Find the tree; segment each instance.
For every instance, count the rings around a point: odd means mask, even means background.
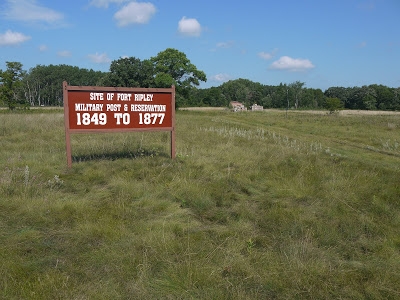
[[[0,100],[6,104],[11,111],[16,108],[18,104],[26,104],[23,98],[22,99],[18,97],[18,92],[20,92],[22,85],[22,80],[26,72],[22,70],[22,64],[19,62],[6,62],[7,69],[4,71],[0,70]]]
[[[391,108],[393,110],[400,110],[400,87],[395,89],[394,88],[394,92],[395,98],[394,96],[393,104]]]
[[[215,107],[227,106],[228,104],[223,101],[225,100],[221,92],[221,90],[215,87],[212,87],[208,89],[207,90],[206,94],[202,101],[205,105]]]
[[[325,107],[331,114],[338,110],[344,109],[343,108],[344,106],[342,101],[338,98],[326,98],[325,105],[324,105]]]
[[[349,101],[350,107],[351,109],[372,110],[376,109],[376,91],[372,88],[368,86],[363,86],[361,87],[355,87],[351,89],[351,92],[349,96]]]
[[[376,103],[376,107],[383,110],[390,109],[394,109],[395,95],[394,89],[392,89],[386,86],[374,84],[369,86],[371,88],[375,90],[376,94],[376,98],[377,102]]]
[[[184,53],[172,48],[168,48],[150,59],[153,64],[155,72],[155,82],[158,87],[169,87],[173,84],[176,86],[177,104],[180,105],[188,101],[191,88],[195,86],[199,86],[200,81],[206,81],[207,79],[205,73],[197,69],[195,65],[191,63]]]
[[[295,99],[295,107],[296,109],[299,108],[300,97],[302,92],[302,89],[305,84],[304,82],[296,81],[296,82],[289,84],[289,88],[293,94]]]
[[[253,82],[253,81],[247,79],[239,78],[240,79],[232,80],[228,81],[222,84],[218,89],[220,89],[222,94],[224,106],[228,106],[231,101],[237,101],[242,102],[246,107],[250,106],[254,104],[264,105],[263,103],[268,92],[262,84]]]
[[[368,94],[363,97],[363,104],[365,109],[368,110],[375,110],[376,108],[376,99],[373,95],[369,94]]]
[[[323,107],[325,100],[325,96],[321,89],[313,89],[314,99],[314,106],[315,108],[319,107]]]
[[[169,48],[151,58],[143,61],[135,57],[121,58],[112,62],[110,66],[110,71],[102,79],[98,84],[102,85],[120,87],[168,88],[175,84],[176,90],[176,102],[177,106],[184,105],[190,102],[190,90],[194,87],[199,85],[200,81],[206,81],[206,76],[204,72],[197,69],[190,61],[185,54],[175,49]]]
[[[27,102],[29,102],[31,106],[39,106],[43,105],[50,106],[63,106],[63,96],[62,83],[65,79],[70,85],[89,86],[95,86],[104,75],[103,72],[84,69],[72,66],[61,64],[63,65],[50,65],[46,66],[42,65],[38,65],[30,70],[24,78],[23,82],[24,96]]]
[[[353,104],[350,99],[351,95],[351,88],[339,87],[329,87],[324,93],[325,96],[329,98],[339,98],[344,104],[345,108],[353,108]]]
[[[112,61],[110,68],[110,72],[105,75],[101,81],[101,85],[107,86],[120,87],[152,87],[154,84],[154,68],[152,62],[148,60],[141,61],[140,59],[133,57],[127,58],[121,58],[117,60]]]
[[[287,108],[289,107],[288,98],[288,87],[286,84],[280,83],[279,86],[274,87],[273,91],[271,95],[272,101],[272,107],[275,108]]]

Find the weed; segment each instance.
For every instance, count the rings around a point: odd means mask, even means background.
[[[55,176],[50,180],[48,180],[47,184],[50,188],[51,189],[55,189],[59,188],[63,185],[64,181],[60,179],[61,178],[57,175],[53,175]]]

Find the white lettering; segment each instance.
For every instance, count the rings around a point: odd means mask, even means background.
[[[103,109],[103,104],[93,104],[91,103],[87,104],[79,103],[75,103],[75,111],[102,111]]]
[[[118,93],[117,96],[117,100],[122,101],[129,101],[131,100],[131,96],[133,95],[129,94],[123,93]]]
[[[107,111],[120,111],[121,107],[121,104],[107,104]]]
[[[114,118],[116,119],[116,123],[117,125],[121,125],[121,118],[124,125],[129,125],[130,123],[130,114],[128,113],[114,113]]]
[[[145,114],[139,113],[139,124],[141,125],[146,124],[144,125],[156,124],[157,120],[159,120],[158,123],[158,124],[162,124],[164,119],[165,115],[164,113],[143,113]]]
[[[90,100],[104,100],[103,95],[103,93],[96,93],[92,92],[91,94],[90,92]]]
[[[141,111],[160,112],[166,112],[166,105],[159,105],[141,104],[131,104],[131,111]]]
[[[83,113],[81,116],[81,113],[77,113],[77,125],[88,125],[92,124],[97,125],[105,125],[107,122],[107,117],[105,113],[93,113],[93,115],[92,115],[89,113]]]
[[[134,96],[135,101],[153,101],[153,96],[155,95],[151,94],[135,94],[135,98]]]
[[[114,94],[115,93],[107,93],[107,100],[113,100]]]

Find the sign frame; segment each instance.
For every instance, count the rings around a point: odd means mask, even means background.
[[[72,167],[71,133],[102,133],[117,132],[170,131],[170,144],[171,158],[174,159],[176,154],[175,149],[175,85],[170,88],[139,88],[117,87],[85,86],[71,86],[65,81],[63,81],[63,98],[67,163],[68,168]],[[83,112],[94,112],[96,107],[91,105],[102,102],[100,115],[106,120],[113,112],[108,110],[111,106],[107,108],[107,112],[103,112],[104,104],[118,105],[116,107],[121,113],[118,113],[117,123],[105,126],[93,125],[85,127],[82,123],[80,113],[75,112],[77,108],[84,107]],[[139,113],[140,109],[145,109],[143,105],[156,106],[164,113],[152,113],[153,119],[147,119],[148,122],[143,122],[143,113],[151,115],[144,110]],[[122,113],[130,120],[132,114],[141,116],[140,125],[127,123],[121,124]],[[82,103],[74,106],[72,102],[86,94],[94,99],[90,100],[86,99],[82,99]],[[150,95],[144,105],[142,99],[135,101],[136,94],[141,95]],[[154,95],[156,99],[162,97],[163,105],[152,104]],[[119,100],[112,98],[116,95],[128,95],[123,99]],[[131,108],[134,112],[129,111],[129,105],[136,105]],[[126,105],[127,110],[121,109],[122,105]],[[79,114],[78,125],[75,121]],[[90,110],[86,107],[89,105]],[[96,115],[100,114],[97,111]],[[158,120],[155,119],[160,116]]]

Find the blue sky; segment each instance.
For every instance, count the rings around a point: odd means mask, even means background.
[[[381,84],[391,87],[400,87],[400,0],[248,0],[244,1],[206,0],[148,0],[142,1],[120,0],[73,0],[65,1],[43,0],[0,0],[0,69],[5,70],[5,61],[15,61],[23,63],[23,69],[28,70],[37,65],[64,64],[108,72],[111,61],[124,57],[136,57],[142,60],[147,59],[168,48],[175,48],[184,53],[197,68],[205,72],[208,80],[199,87],[218,86],[226,81],[243,78],[269,85],[298,81],[305,82],[306,87],[326,89],[333,86],[351,87],[373,84]]]

